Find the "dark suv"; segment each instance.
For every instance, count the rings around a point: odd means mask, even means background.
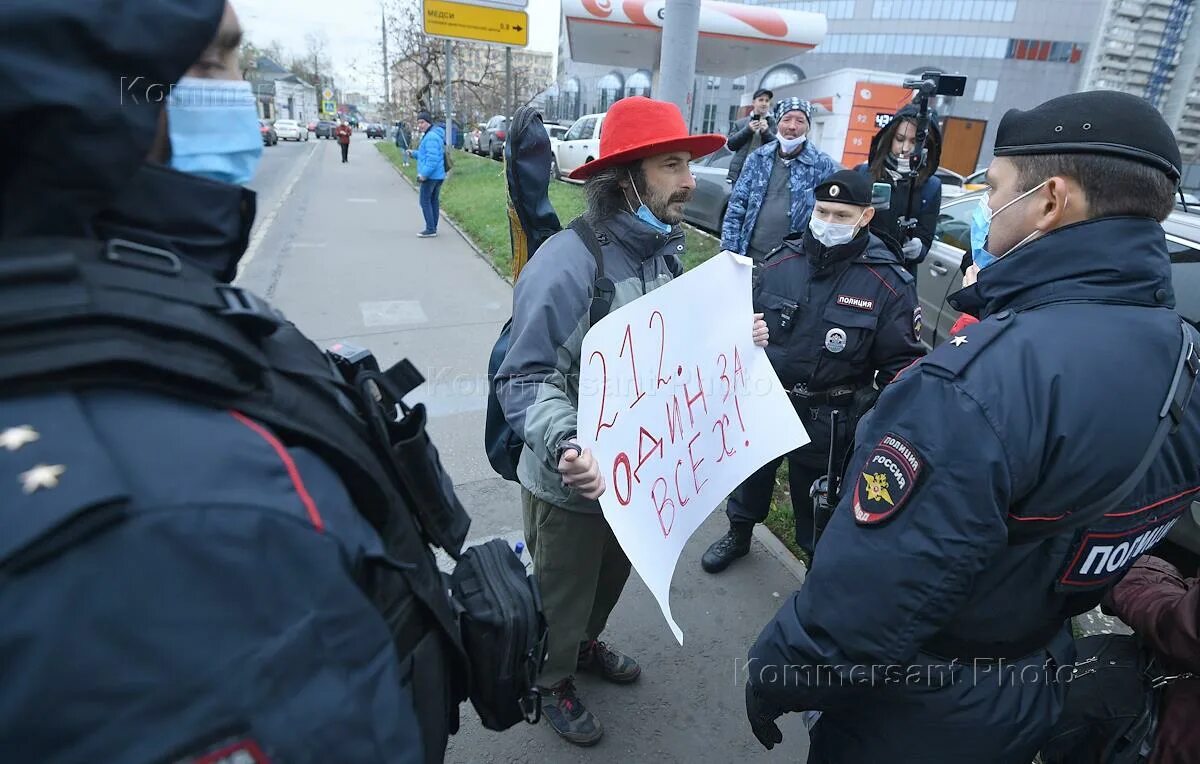
[[[369,139],[377,138],[378,139],[382,139],[386,137],[386,130],[382,124],[372,123],[366,127],[366,137]]]
[[[336,123],[328,120],[322,120],[317,123],[315,131],[315,135],[318,139],[321,138],[333,139],[335,136]]]
[[[964,253],[970,248],[970,220],[983,192],[974,192],[943,202],[935,233],[935,241],[925,261],[921,264],[917,280],[919,298],[924,318],[922,341],[931,348],[943,341],[960,314],[947,304],[947,297],[961,287],[962,275],[960,267]],[[1178,313],[1193,324],[1200,327],[1200,214],[1175,211],[1162,223],[1172,264],[1172,276]],[[1186,516],[1177,523],[1168,536],[1170,541],[1187,549],[1200,560],[1200,501],[1193,504],[1190,518]]]

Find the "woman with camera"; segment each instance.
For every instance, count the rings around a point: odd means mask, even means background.
[[[901,254],[910,273],[924,259],[931,245],[941,205],[941,181],[935,174],[939,165],[942,141],[936,113],[929,110],[924,163],[918,164],[921,154],[917,142],[919,110],[917,104],[909,104],[900,109],[888,124],[872,139],[869,162],[858,166],[857,170],[868,175],[874,183],[885,183],[892,187],[890,209],[874,217],[871,229]],[[912,199],[911,217],[917,220],[915,231],[905,235],[898,221],[909,216],[910,186]]]

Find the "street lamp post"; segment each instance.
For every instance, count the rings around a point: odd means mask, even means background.
[[[700,8],[700,0],[666,0],[661,44],[659,89],[658,98],[676,104],[687,119],[688,117],[688,96],[692,91],[695,74]]]

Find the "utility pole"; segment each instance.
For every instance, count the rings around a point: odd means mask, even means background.
[[[688,114],[688,96],[692,92],[694,84],[700,10],[700,0],[666,0],[661,45],[660,64],[659,99],[675,103],[686,118]]]
[[[387,34],[386,15],[383,7],[381,4],[381,30],[383,65],[383,90],[385,114],[391,119],[390,84],[389,74],[387,40]]]
[[[451,149],[453,142],[452,137],[453,133],[452,114],[452,58],[451,41],[447,38],[444,42],[444,47],[446,60],[445,75],[445,100],[446,112],[445,117],[446,121],[444,150],[448,153]]]
[[[511,119],[515,110],[515,99],[513,87],[512,70],[512,51],[510,46],[505,46],[505,53],[506,101],[505,112],[508,118]]]

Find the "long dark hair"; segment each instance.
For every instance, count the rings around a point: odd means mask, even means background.
[[[622,210],[629,211],[630,203],[626,196],[626,191],[621,182],[631,176],[640,193],[644,193],[645,179],[640,160],[632,163],[603,169],[593,175],[585,181],[584,188],[587,208],[584,214],[587,219],[594,222],[612,217]]]
[[[901,124],[911,124],[915,128],[917,124],[916,119],[907,116],[891,120],[881,131],[876,143],[875,156],[871,157],[868,167],[868,173],[875,182],[891,183],[891,176],[887,174],[886,165],[887,159],[891,154],[891,148],[896,132]],[[917,186],[924,185],[937,169],[932,162],[925,165],[917,176]],[[927,134],[926,142],[930,157],[938,155],[933,148],[938,139],[935,130],[930,129]]]

